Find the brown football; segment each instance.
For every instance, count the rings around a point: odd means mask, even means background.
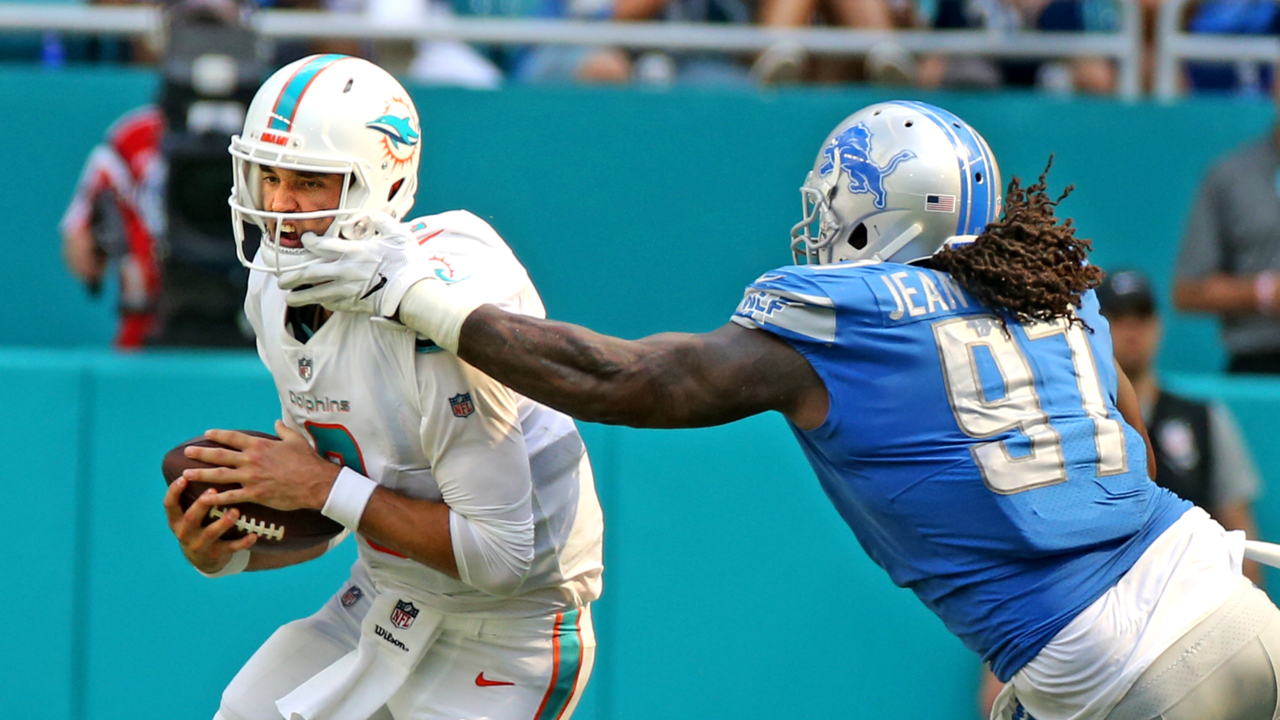
[[[213,509],[204,519],[202,525],[212,524],[224,509],[237,508],[241,514],[235,525],[222,536],[226,541],[241,538],[250,531],[260,536],[252,548],[254,552],[285,552],[311,547],[330,540],[344,529],[340,524],[317,511],[308,509],[283,511],[255,503],[240,503]],[[182,443],[166,453],[162,462],[162,470],[166,484],[170,484],[189,468],[210,468],[216,466],[186,457],[184,450],[187,446],[212,447],[227,447],[200,436]],[[210,486],[221,491],[241,487],[237,484],[213,484],[191,481],[180,495],[180,505],[185,511]],[[246,434],[279,441],[275,435],[249,430],[239,430]]]

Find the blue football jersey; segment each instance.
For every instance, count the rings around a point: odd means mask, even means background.
[[[1092,292],[1086,294],[1076,322],[1005,324],[947,274],[900,263],[847,264],[785,267],[765,274],[749,287],[732,320],[777,335],[805,356],[829,389],[830,411],[823,425],[809,432],[792,427],[825,491],[871,558],[900,586],[909,588],[969,647],[990,663],[997,677],[1006,682],[1079,613],[1117,582],[1154,540],[1191,505],[1148,480],[1144,442],[1116,408],[1117,381],[1108,328]]]

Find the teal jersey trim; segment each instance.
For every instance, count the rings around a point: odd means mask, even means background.
[[[576,609],[563,613],[558,620],[553,632],[553,643],[558,646],[558,662],[553,675],[552,684],[548,691],[536,720],[556,720],[562,716],[572,697],[577,685],[583,657],[583,650],[580,625],[581,609]]]
[[[319,73],[336,62],[348,56],[338,54],[330,54],[317,57],[299,68],[285,85],[276,103],[271,116],[269,128],[287,132],[291,130],[293,119],[302,96],[311,83]]]

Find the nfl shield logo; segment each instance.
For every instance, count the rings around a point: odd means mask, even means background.
[[[469,393],[462,393],[448,399],[454,416],[460,418],[465,418],[473,414],[475,408]]]
[[[363,595],[363,591],[357,586],[353,585],[341,596],[340,601],[343,607],[352,607]]]
[[[312,376],[312,372],[313,368],[311,359],[303,357],[298,359],[298,370],[300,377],[304,380],[310,380]]]
[[[418,615],[419,611],[412,603],[404,600],[397,600],[396,606],[392,612],[390,618],[391,622],[397,627],[403,629],[407,629],[411,626]]]

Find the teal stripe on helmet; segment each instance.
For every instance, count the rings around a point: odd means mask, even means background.
[[[562,619],[556,626],[554,631],[560,642],[560,652],[554,687],[549,692],[546,702],[536,720],[557,720],[568,706],[577,682],[582,663],[583,649],[581,637],[580,621],[581,609],[575,609],[563,614]]]
[[[270,129],[285,131],[291,131],[293,119],[302,96],[309,85],[319,73],[337,61],[349,57],[341,54],[329,54],[316,57],[299,68],[287,82],[276,102],[269,125]]]

